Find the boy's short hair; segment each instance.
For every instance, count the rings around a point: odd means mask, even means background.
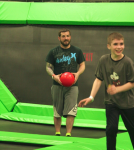
[[[119,39],[117,40],[123,39],[124,41],[124,39],[123,35],[117,32],[114,32],[110,34],[109,35],[107,39],[107,44],[109,44],[109,46],[114,39]]]
[[[69,29],[64,28],[62,29],[58,32],[58,36],[60,37],[61,36],[61,32],[69,32],[71,36],[71,33]]]

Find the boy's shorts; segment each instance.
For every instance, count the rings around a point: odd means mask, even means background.
[[[67,117],[67,115],[71,115],[75,117],[77,113],[77,107],[78,91],[78,86],[65,87],[63,86],[54,85],[51,87],[51,91],[53,103],[54,113],[54,117],[60,117],[62,116]]]

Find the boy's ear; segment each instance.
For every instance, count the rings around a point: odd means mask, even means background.
[[[107,47],[110,51],[110,46],[111,45],[107,44]]]

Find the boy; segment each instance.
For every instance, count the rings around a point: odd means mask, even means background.
[[[123,54],[124,47],[124,38],[120,33],[116,32],[114,32],[109,35],[107,39],[107,47],[110,51],[111,49],[111,54],[107,54],[102,56],[99,61],[95,74],[96,78],[93,84],[91,92],[89,97],[80,101],[78,105],[78,106],[82,107],[92,102],[100,87],[103,80],[104,80],[105,84],[105,97],[104,99],[106,107],[106,116],[107,124],[106,128],[107,146],[107,150],[116,150],[116,138],[118,130],[118,127],[119,115],[121,115],[123,121],[128,131],[133,147],[134,149],[134,88],[133,90],[134,84],[134,64],[132,60],[130,58]]]

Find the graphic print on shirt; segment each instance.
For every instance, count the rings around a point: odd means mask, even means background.
[[[56,48],[53,52],[55,59],[55,63],[60,65],[60,70],[61,68],[62,72],[66,72],[69,71],[70,73],[70,70],[75,70],[77,66],[77,53],[68,51],[64,51],[60,48],[57,49]]]
[[[63,55],[62,57],[56,59],[56,63],[58,63],[67,62],[69,66],[69,64],[70,64],[72,59],[74,59],[76,62],[76,53],[71,53],[71,56],[68,55],[68,56]]]
[[[114,71],[112,75],[110,75],[110,77],[113,81],[113,84],[116,86],[120,86],[120,82],[118,74],[115,72]]]

